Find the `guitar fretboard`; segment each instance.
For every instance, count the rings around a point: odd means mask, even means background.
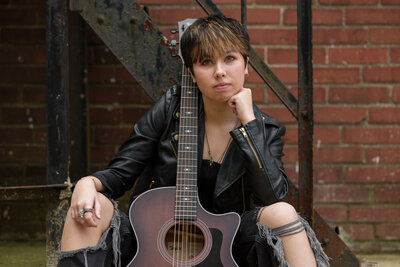
[[[182,74],[181,99],[180,110],[179,138],[176,187],[175,210],[175,220],[196,220],[197,216],[197,209],[196,211],[197,199],[198,149],[198,92],[197,85],[193,82],[191,77],[186,68],[183,65]]]

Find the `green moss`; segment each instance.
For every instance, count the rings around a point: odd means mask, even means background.
[[[45,242],[32,241],[30,242],[0,241],[0,267],[24,267],[28,266],[33,267],[39,267],[46,266],[46,255],[45,251],[46,249]]]

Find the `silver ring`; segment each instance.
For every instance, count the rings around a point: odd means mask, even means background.
[[[85,212],[86,213],[88,212],[93,213],[93,209],[91,208],[86,208],[83,210],[78,211],[78,216],[83,219],[84,219]]]
[[[78,210],[78,217],[82,218],[83,220],[84,218],[84,210],[80,210],[79,212]]]

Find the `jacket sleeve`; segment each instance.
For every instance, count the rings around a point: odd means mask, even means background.
[[[254,205],[269,205],[281,200],[287,195],[288,189],[288,179],[283,167],[281,159],[283,155],[283,145],[281,137],[285,134],[285,128],[276,121],[262,113],[261,119],[256,119],[236,129],[231,132],[232,137],[238,145],[243,153],[246,161],[246,170],[245,181],[250,192],[250,199]]]
[[[111,160],[107,168],[104,170],[96,172],[92,175],[98,178],[107,189],[107,194],[110,194],[111,198],[117,198],[123,195],[125,191],[129,190],[133,185],[136,179],[144,169],[155,153],[161,136],[166,126],[167,122],[166,118],[171,101],[171,90],[169,90],[144,114],[134,126],[132,132],[127,140],[123,143],[118,152]]]

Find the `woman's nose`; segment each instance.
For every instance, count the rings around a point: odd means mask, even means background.
[[[223,64],[218,62],[218,63],[215,64],[215,75],[217,78],[224,77],[226,74],[226,72]]]

